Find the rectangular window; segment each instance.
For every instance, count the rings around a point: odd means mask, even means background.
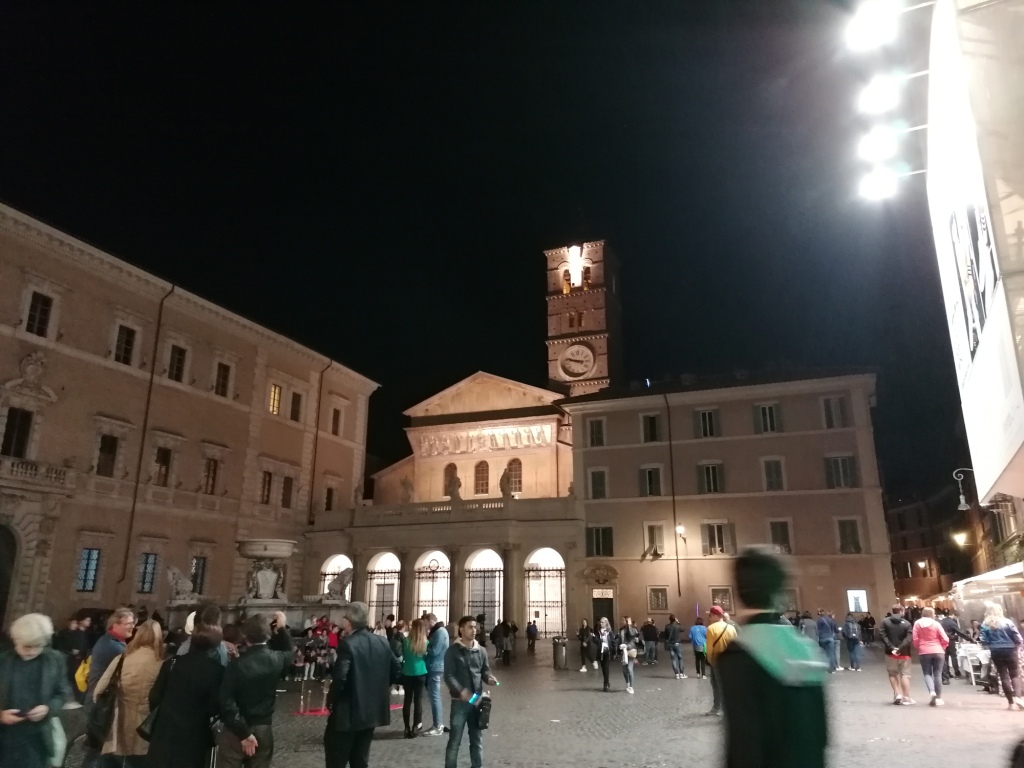
[[[331,434],[335,436],[340,436],[341,412],[339,408],[335,408],[332,410],[331,425]]]
[[[76,591],[83,592],[95,592],[97,587],[98,568],[100,562],[101,550],[97,548],[85,548],[81,551],[76,582]]]
[[[640,469],[640,496],[661,496],[661,471],[660,467],[648,467]]]
[[[826,486],[831,489],[856,487],[858,485],[856,467],[856,459],[852,456],[840,456],[836,457],[825,457]]]
[[[9,406],[7,414],[0,455],[24,460],[27,456],[33,420],[33,412],[28,410]]]
[[[263,471],[261,475],[260,503],[265,505],[270,503],[272,491],[273,475],[270,471]]]
[[[720,435],[718,410],[709,409],[696,411],[696,437],[701,438],[712,438],[721,436]]]
[[[652,587],[648,586],[648,610],[651,612],[668,612],[668,588],[663,586],[657,587]]]
[[[169,483],[169,478],[172,459],[172,449],[165,447],[157,447],[155,453],[154,462],[153,483],[158,486],[163,487],[167,487]]]
[[[280,415],[282,395],[282,387],[277,384],[271,384],[269,392],[268,407],[269,412],[274,415]]]
[[[781,459],[762,459],[763,466],[764,486],[768,492],[785,490],[785,483],[783,469],[783,463]]]
[[[613,557],[613,528],[609,526],[607,527],[587,527],[586,555],[589,557]]]
[[[95,473],[100,476],[113,478],[115,473],[119,440],[116,436],[104,434],[100,436],[99,449],[96,466]]]
[[[47,338],[53,307],[53,298],[42,293],[33,291],[30,302],[25,328],[28,333]]]
[[[698,466],[699,480],[699,491],[703,494],[719,493],[723,492],[724,486],[724,476],[722,464],[703,464]]]
[[[205,580],[206,574],[207,558],[202,556],[196,556],[191,558],[191,565],[190,574],[193,586],[193,592],[197,594],[203,594],[205,590]]]
[[[824,420],[826,429],[837,429],[847,427],[846,401],[846,397],[828,397],[823,399],[824,415]]]
[[[216,365],[216,372],[214,386],[214,392],[217,396],[224,397],[229,397],[229,392],[232,370],[230,365],[219,361]]]
[[[837,522],[839,538],[839,550],[841,554],[861,554],[862,552],[859,529],[859,524],[857,519],[839,519]]]
[[[154,590],[158,555],[155,553],[142,553],[140,557],[138,592],[142,594],[152,594]]]
[[[328,487],[325,491],[325,511],[333,511],[335,489],[332,487]]]
[[[176,345],[171,345],[167,373],[168,378],[177,382],[183,382],[184,378],[187,356],[187,350],[183,347]]]
[[[290,419],[297,422],[301,420],[302,400],[302,395],[296,391],[291,394]]]
[[[735,555],[735,540],[732,523],[724,522],[706,523],[701,525],[702,547],[703,556],[722,555]]]
[[[792,554],[790,534],[790,525],[788,521],[783,521],[778,520],[769,522],[771,543],[777,552],[784,554]]]
[[[114,354],[114,360],[118,363],[126,365],[132,365],[137,332],[134,328],[124,325],[119,325],[118,328]]]
[[[659,422],[659,418],[658,414],[647,414],[641,416],[642,430],[642,442],[647,443],[660,441]]]
[[[202,488],[202,492],[208,495],[212,495],[216,493],[217,485],[217,479],[219,468],[219,460],[215,458],[206,458],[204,462],[204,468]]]
[[[772,433],[780,431],[779,407],[775,404],[767,404],[755,406],[755,431],[759,434]]]
[[[665,554],[664,527],[662,524],[645,524],[645,554],[656,556],[661,556]]]
[[[588,443],[589,447],[601,447],[605,446],[605,421],[602,417],[588,420],[587,425]]]
[[[293,488],[294,480],[290,477],[284,477],[282,481],[282,485],[281,506],[286,509],[290,509],[292,505]]]
[[[590,499],[604,499],[608,498],[607,478],[607,474],[606,470],[591,469],[589,472]]]
[[[711,604],[719,606],[726,612],[731,614],[734,613],[733,595],[733,591],[731,587],[710,587],[711,600]]]

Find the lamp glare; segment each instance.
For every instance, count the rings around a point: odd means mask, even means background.
[[[856,11],[847,28],[846,41],[849,48],[855,51],[866,51],[891,43],[897,37],[898,18],[901,11],[899,2],[895,0],[866,0]]]
[[[869,200],[880,200],[892,197],[896,194],[897,186],[897,175],[890,169],[881,165],[875,167],[862,178],[859,187],[859,192],[861,196]]]
[[[866,114],[881,114],[892,110],[898,105],[900,98],[900,88],[901,82],[895,77],[888,75],[876,75],[863,89],[858,99],[857,105],[859,110]]]

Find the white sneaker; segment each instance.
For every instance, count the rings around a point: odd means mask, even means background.
[[[842,667],[837,667],[835,671],[844,671],[844,668]]]
[[[580,669],[579,671],[582,673],[584,673],[588,670],[587,669],[586,665],[583,665]]]
[[[597,661],[593,661],[592,663],[593,665],[593,667],[596,671],[599,667],[599,665]]]
[[[688,679],[688,676],[684,673],[680,673],[679,678],[680,679]]]
[[[626,691],[627,691],[628,694],[632,694],[634,693],[634,689],[631,687],[627,687]]]

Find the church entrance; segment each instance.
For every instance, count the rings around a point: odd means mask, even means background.
[[[17,553],[17,543],[13,533],[7,526],[0,526],[0,626],[6,625],[8,616],[7,615],[9,597],[14,577],[15,562]]]

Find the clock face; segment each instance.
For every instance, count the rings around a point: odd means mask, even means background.
[[[588,374],[593,370],[595,363],[595,356],[593,350],[585,344],[573,344],[565,349],[559,360],[559,366],[563,374],[568,378],[579,378]]]

